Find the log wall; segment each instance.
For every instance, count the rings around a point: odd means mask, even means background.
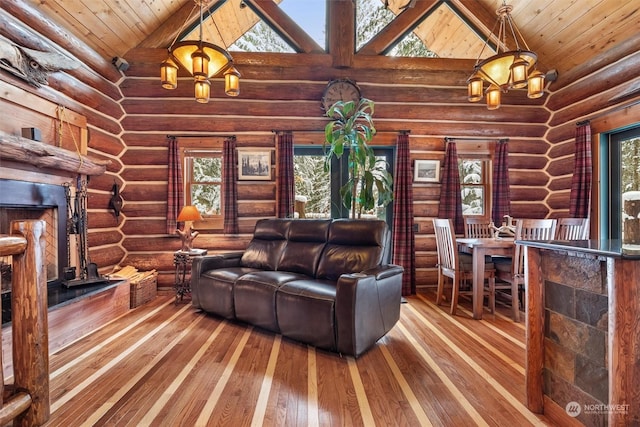
[[[166,57],[166,49],[137,48],[123,56],[131,64],[124,77],[105,64],[111,59],[96,58],[83,42],[68,34],[63,38],[54,23],[44,28],[34,19],[35,13],[21,14],[19,9],[0,13],[0,20],[23,23],[5,27],[2,35],[19,43],[49,35],[47,43],[64,51],[69,45],[80,46],[75,55],[86,64],[82,69],[52,74],[49,87],[35,89],[2,72],[0,80],[87,117],[88,153],[110,161],[106,174],[89,180],[89,234],[91,259],[105,272],[117,265],[132,265],[141,270],[157,269],[159,286],[170,286],[173,279],[173,252],[179,248],[179,237],[165,233],[167,135],[236,135],[239,147],[275,147],[274,130],[292,130],[297,145],[322,144],[322,130],[326,121],[319,101],[329,80],[349,77],[361,87],[362,95],[376,101],[375,123],[379,133],[374,144],[394,145],[397,132],[410,131],[411,159],[444,159],[444,137],[508,138],[513,217],[553,217],[567,215],[573,163],[573,137],[575,122],[623,105],[628,99],[615,99],[615,95],[632,86],[637,79],[633,74],[639,65],[634,43],[621,44],[590,65],[579,66],[574,76],[563,76],[549,86],[549,93],[539,100],[528,100],[521,90],[505,94],[501,109],[489,112],[483,104],[470,104],[466,98],[466,80],[474,61],[356,55],[342,59],[328,54],[268,54],[234,53],[235,64],[242,74],[240,97],[230,99],[224,95],[222,78],[212,82],[212,100],[207,104],[198,104],[193,99],[191,78],[181,78],[177,90],[167,91],[159,86],[159,65]],[[200,234],[195,244],[213,252],[245,248],[255,220],[275,214],[275,180],[262,183],[239,182],[240,235]],[[417,285],[435,285],[436,251],[430,219],[437,215],[440,185],[423,183],[414,185],[414,210],[419,230],[416,237]],[[121,185],[124,204],[119,220],[107,208],[113,183]],[[0,107],[14,109],[3,92]]]

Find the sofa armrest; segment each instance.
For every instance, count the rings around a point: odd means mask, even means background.
[[[199,299],[199,280],[203,273],[209,270],[220,268],[238,266],[240,265],[240,261],[244,252],[240,251],[234,252],[200,256],[194,257],[192,263],[190,285],[191,283],[191,289],[192,305],[197,308],[200,308]]]
[[[401,266],[393,264],[386,264],[388,265],[383,265],[370,269],[364,271],[361,273],[368,275],[374,275],[376,280],[381,280],[395,275],[402,274],[404,270]]]
[[[337,352],[353,355],[357,357],[371,347],[395,325],[400,316],[401,297],[403,268],[395,265],[383,265],[361,273],[345,274],[340,277],[337,283],[335,307],[337,332]]]

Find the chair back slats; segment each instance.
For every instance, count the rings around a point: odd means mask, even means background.
[[[490,219],[482,217],[464,217],[464,222],[465,238],[489,238],[493,237],[493,232],[490,226],[491,222]]]
[[[450,314],[455,314],[458,301],[458,297],[461,292],[460,283],[469,279],[473,280],[473,274],[471,270],[462,271],[455,234],[453,221],[451,219],[433,218],[434,232],[436,238],[438,261],[438,286],[436,300],[436,304],[440,304],[443,298],[444,283],[445,277],[449,277],[452,281],[452,289]],[[495,308],[495,270],[492,263],[488,269],[485,264],[484,279],[489,279],[489,286],[485,293],[489,296],[489,306],[492,313]],[[471,293],[471,291],[466,291],[463,293]]]
[[[516,221],[515,240],[553,240],[555,237],[556,219],[519,219]],[[513,262],[513,270],[514,276],[520,277],[524,277],[524,249],[522,245],[516,244],[515,246]]]
[[[439,266],[444,269],[453,270],[457,270],[456,261],[456,255],[457,247],[453,230],[453,225],[451,219],[433,219],[436,240]]]
[[[589,222],[588,218],[559,218],[557,221],[556,233],[555,240],[586,240],[589,236]]]

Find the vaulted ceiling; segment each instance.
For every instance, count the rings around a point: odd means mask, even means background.
[[[531,50],[538,52],[540,68],[544,70],[555,69],[562,74],[586,62],[615,45],[636,36],[640,27],[640,4],[634,1],[612,0],[510,0],[513,7],[513,17]],[[194,0],[25,0],[62,27],[80,37],[103,58],[125,57],[129,50],[136,47],[167,47],[181,31],[194,6]],[[410,29],[440,58],[455,58],[476,59],[482,48],[483,41],[494,27],[498,7],[502,5],[502,0],[378,0],[398,17],[357,53],[370,55],[383,54],[389,46]],[[214,11],[211,26],[206,32],[214,43],[229,46],[258,20],[258,14],[288,39],[296,51],[312,53],[318,50],[318,44],[277,5],[282,2],[295,2],[308,0],[212,0],[206,6]],[[327,27],[340,32],[342,25],[331,25]],[[191,23],[197,22],[198,16],[193,16]],[[354,0],[326,0],[337,2]]]

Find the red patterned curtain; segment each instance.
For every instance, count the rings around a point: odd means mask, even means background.
[[[580,218],[589,218],[591,198],[592,172],[591,133],[591,127],[589,122],[580,124],[576,127],[574,173],[572,179],[570,198],[570,216]]]
[[[464,231],[464,225],[462,211],[461,188],[456,143],[448,140],[445,154],[438,215],[439,218],[448,218],[453,220],[456,234],[462,234]]]
[[[167,136],[168,156],[168,180],[167,203],[166,228],[167,234],[174,234],[177,227],[177,218],[184,202],[184,193],[182,169],[180,161],[179,144],[175,137]]]
[[[505,215],[510,215],[510,189],[509,178],[508,149],[508,141],[504,140],[498,142],[495,146],[494,162],[492,182],[493,200],[492,220],[496,226],[500,226]]]
[[[278,157],[277,162],[278,166],[277,185],[277,201],[276,216],[279,218],[292,218],[294,214],[295,192],[293,138],[292,132],[285,132],[279,133],[277,137],[277,149]]]
[[[393,263],[404,267],[404,272],[402,282],[402,296],[416,294],[415,269],[415,246],[413,204],[412,179],[411,164],[409,145],[409,136],[405,133],[400,133],[397,139],[397,152],[394,183],[393,227],[392,231],[393,253]]]
[[[235,137],[231,137],[224,140],[223,147],[223,175],[224,231],[225,234],[238,234],[237,186],[237,166],[238,162]]]

